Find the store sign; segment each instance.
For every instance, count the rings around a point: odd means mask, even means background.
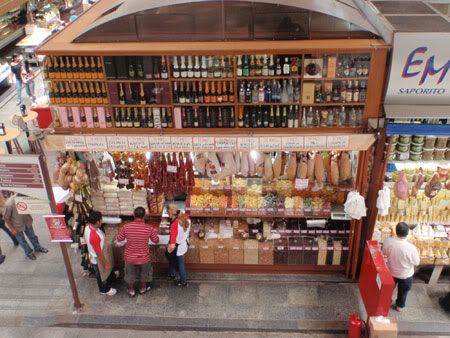
[[[37,199],[32,197],[16,196],[14,199],[16,209],[19,214],[43,214],[51,212],[49,202],[48,200]]]
[[[128,144],[128,138],[125,136],[120,136],[114,135],[116,136],[107,136],[108,149],[110,150],[114,150],[121,151],[121,150],[125,151],[129,149]]]
[[[192,150],[193,146],[193,141],[192,137],[171,137],[172,149],[175,151],[188,151]]]
[[[236,138],[224,137],[216,137],[215,140],[215,147],[217,151],[232,151],[236,150],[237,144],[237,140]]]
[[[237,142],[238,150],[243,151],[248,151],[255,150],[259,149],[259,138],[255,137],[239,137],[237,140]]]
[[[108,148],[107,139],[106,141],[106,136],[85,136],[86,147],[90,150],[107,150]]]
[[[144,136],[129,136],[128,139],[128,145],[130,150],[148,150],[149,146],[149,142],[148,137]]]
[[[304,143],[305,148],[309,150],[319,150],[326,149],[327,147],[327,136],[305,136]]]
[[[0,156],[0,190],[8,190],[12,191],[44,200],[48,199],[47,192],[45,186],[44,179],[41,167],[41,163],[38,155],[6,155],[4,156]]]
[[[210,150],[214,151],[215,149],[215,138],[213,137],[193,137],[193,149],[196,151],[210,151]]]
[[[282,150],[287,151],[296,151],[301,150],[304,146],[304,138],[299,136],[292,136],[290,137],[282,137]]]
[[[260,150],[265,151],[278,151],[280,150],[282,145],[282,141],[281,137],[260,137],[259,142],[260,146]]]
[[[160,136],[162,137],[149,137],[150,150],[153,151],[170,151],[172,148],[171,138],[170,137],[166,137]]]
[[[416,104],[427,105],[431,105],[450,104],[450,33],[415,33],[396,33],[394,37],[394,44],[389,82],[385,102],[387,104],[395,104],[412,105]]]
[[[337,135],[335,136],[327,136],[327,148],[330,149],[344,149],[348,148],[349,144],[349,136],[347,135]]]
[[[50,236],[52,242],[72,242],[70,231],[66,224],[64,215],[47,215],[43,216],[46,222],[47,226],[49,230]]]

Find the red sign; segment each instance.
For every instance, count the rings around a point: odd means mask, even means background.
[[[63,215],[46,215],[48,216],[43,216],[45,220],[48,227],[52,243],[53,242],[73,242],[71,238],[70,230],[65,223],[65,219]]]

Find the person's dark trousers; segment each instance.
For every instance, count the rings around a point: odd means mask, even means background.
[[[413,277],[408,277],[410,278],[402,279],[394,278],[394,280],[397,286],[398,290],[396,304],[398,308],[404,308],[406,304],[406,301],[408,293],[411,289],[412,287]]]
[[[25,237],[25,235],[26,235],[32,244],[35,251],[38,251],[42,249],[42,248],[38,240],[38,237],[35,235],[34,230],[32,226],[28,226],[30,227],[26,227],[24,231],[17,232],[16,237],[20,245],[23,249],[25,253],[25,254],[28,258],[33,252]]]
[[[19,245],[19,243],[17,239],[12,233],[6,225],[5,226],[5,222],[1,217],[0,219],[0,228],[4,230],[6,232],[13,242],[15,246]]]
[[[114,273],[112,270],[106,281],[102,281],[100,271],[97,264],[92,264],[93,269],[94,269],[98,286],[100,294],[101,293],[106,293],[111,289],[111,285],[115,280],[116,278]]]

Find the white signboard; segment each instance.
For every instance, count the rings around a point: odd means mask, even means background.
[[[144,136],[128,136],[128,145],[130,150],[148,150],[149,146],[149,142],[148,137]]]
[[[347,135],[336,135],[332,136],[327,136],[327,148],[332,149],[347,149],[349,145],[349,136]]]
[[[260,142],[260,150],[265,151],[279,151],[281,148],[282,143],[281,138],[282,137],[260,137],[259,144]]]
[[[282,137],[282,149],[286,151],[296,151],[301,150],[304,146],[304,138],[299,136],[291,136],[289,137]]]
[[[64,137],[66,150],[76,150],[74,151],[81,150],[87,150],[87,147],[85,137],[81,135],[69,135]]]
[[[385,103],[391,105],[413,105],[417,104],[424,105],[450,105],[450,32],[422,33],[413,32],[415,33],[395,33],[393,47],[393,51],[391,69]]]
[[[158,137],[149,137],[149,139],[150,147],[151,151],[170,151],[172,148],[171,138],[169,137],[165,137],[162,136]]]
[[[107,136],[108,149],[113,150],[128,150],[128,141],[126,136],[119,136],[115,135],[117,136]]]
[[[180,137],[176,136],[178,137],[171,137],[172,149],[175,151],[188,151],[192,150],[193,146],[193,141],[192,137]]]
[[[237,144],[237,142],[236,138],[228,137],[216,137],[215,140],[215,146],[217,151],[232,151],[236,150]]]
[[[45,214],[51,212],[49,202],[48,200],[37,199],[32,197],[22,197],[16,196],[14,200],[17,212],[20,214]]]
[[[206,151],[215,150],[215,141],[214,137],[193,137],[193,149],[197,151]]]
[[[316,150],[325,149],[327,146],[327,136],[305,136],[304,143],[306,144],[304,145],[307,150]]]
[[[257,137],[240,137],[237,139],[238,145],[238,150],[243,151],[259,150],[259,138]]]
[[[108,146],[106,139],[106,136],[85,136],[86,145],[89,150],[107,150]]]

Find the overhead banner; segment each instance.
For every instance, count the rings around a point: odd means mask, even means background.
[[[450,33],[415,33],[396,33],[394,37],[392,60],[388,86],[385,101],[386,106],[391,107],[387,109],[388,117],[390,112],[395,112],[395,105],[398,111],[405,111],[404,114],[409,109],[405,106],[411,107],[413,114],[408,116],[415,116],[413,106],[419,105],[422,110],[426,109],[426,105],[435,106],[443,106],[437,110],[433,109],[430,112],[440,112],[445,113],[450,111],[450,71]]]

